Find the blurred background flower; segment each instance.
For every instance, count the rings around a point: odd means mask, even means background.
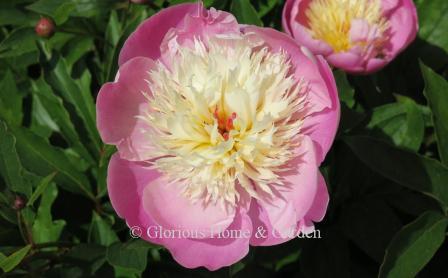
[[[283,28],[301,44],[306,46],[315,54],[320,54],[326,57],[330,64],[345,71],[353,73],[369,73],[379,70],[392,60],[415,39],[418,29],[416,8],[411,0],[287,0],[283,12]]]

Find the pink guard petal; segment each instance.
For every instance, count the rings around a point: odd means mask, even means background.
[[[142,109],[146,106],[147,100],[142,92],[150,94],[148,83],[145,80],[149,78],[148,72],[156,65],[151,59],[139,57],[130,60],[120,68],[116,81],[103,85],[97,97],[97,126],[102,139],[105,143],[117,145],[119,151],[122,158],[140,161],[146,159],[148,153],[152,147],[149,138],[141,130],[149,127],[146,123],[136,117],[141,114]]]
[[[156,60],[161,56],[160,46],[165,36],[170,29],[178,26],[184,19],[187,14],[195,14],[202,13],[203,9],[199,3],[190,3],[186,4],[180,4],[162,10],[148,19],[139,26],[136,31],[132,33],[123,46],[119,56],[119,65],[121,65],[133,58],[138,56],[147,57]]]
[[[314,142],[316,142],[316,153],[318,165],[322,162],[330,148],[333,142],[339,125],[340,115],[340,107],[337,89],[335,80],[331,70],[325,60],[322,56],[317,56],[316,61],[319,71],[325,81],[326,89],[331,100],[331,108],[327,108],[323,110],[313,114],[306,118],[302,129],[305,134],[309,135]]]
[[[177,229],[181,230],[199,232],[203,233],[207,236],[213,235],[222,232],[232,223],[235,216],[235,208],[231,207],[224,209],[218,202],[214,203],[210,202],[206,205],[200,200],[194,203],[182,193],[184,185],[175,183],[168,183],[163,177],[153,181],[144,189],[143,196],[143,205],[147,213],[160,225],[172,229]]]
[[[185,267],[192,268],[203,266],[212,271],[216,270],[222,267],[229,266],[237,262],[246,256],[249,251],[249,244],[250,236],[253,232],[251,218],[244,212],[238,212],[235,217],[234,222],[229,226],[227,230],[222,232],[220,236],[216,235],[212,238],[200,240],[198,239],[166,239],[163,244],[169,249],[175,260]],[[228,236],[232,233],[237,236]]]
[[[297,224],[307,217],[307,213],[313,208],[319,208],[326,207],[327,204],[324,199],[320,197],[316,198],[316,194],[322,194],[319,192],[318,167],[316,161],[316,155],[313,142],[309,137],[304,136],[301,145],[297,152],[300,155],[286,166],[293,169],[282,174],[285,181],[285,187],[280,189],[277,196],[268,201],[262,200],[258,200],[251,205],[250,215],[253,220],[255,230],[260,226],[267,231],[266,237],[257,237],[255,233],[251,240],[251,245],[261,245],[265,246],[278,244],[294,238],[297,232]],[[315,202],[321,202],[325,202],[322,204],[315,204]]]
[[[131,162],[120,158],[118,154],[114,154],[109,163],[107,181],[108,193],[112,206],[120,217],[126,220],[129,227],[138,227],[142,233],[142,238],[157,244],[161,244],[160,240],[147,237],[146,228],[156,225],[152,218],[146,212],[143,207],[142,197],[144,188],[152,181],[158,178],[160,175],[157,171],[149,169],[148,165],[138,162]]]
[[[393,10],[391,12],[389,19],[391,37],[390,41],[391,49],[391,54],[392,58],[393,58],[412,42],[415,38],[417,34],[418,30],[418,22],[416,8],[412,0],[401,0],[401,5],[399,5]]]
[[[329,196],[325,180],[320,172],[318,175],[318,182],[317,191],[313,200],[311,208],[307,211],[305,218],[314,222],[321,222],[324,217],[325,216],[329,201]]]

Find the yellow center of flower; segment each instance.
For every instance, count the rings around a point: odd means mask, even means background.
[[[353,20],[358,19],[365,20],[371,26],[376,26],[379,33],[377,37],[382,37],[388,26],[387,20],[383,15],[381,7],[381,0],[312,0],[309,6],[305,13],[308,20],[308,27],[313,38],[324,41],[330,45],[335,52],[343,52],[352,48],[356,43],[352,42],[350,38],[350,32]]]
[[[139,117],[147,122],[150,129],[145,131],[155,147],[151,154],[153,166],[172,180],[182,183],[185,187],[184,193],[193,200],[217,201],[222,199],[225,203],[234,205],[243,189],[257,199],[262,192],[272,194],[272,186],[283,185],[279,172],[288,170],[284,165],[296,155],[293,150],[300,144],[300,129],[303,119],[307,86],[293,78],[291,74],[291,64],[284,52],[272,53],[266,48],[254,46],[244,36],[237,38],[213,38],[206,45],[197,39],[191,47],[171,45],[168,67],[161,63],[149,75],[148,82],[152,95],[148,95],[148,106],[145,114]]]

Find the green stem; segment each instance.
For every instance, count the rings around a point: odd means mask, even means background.
[[[32,237],[32,233],[29,227],[25,221],[24,220],[21,212],[19,211],[17,211],[17,217],[18,225],[20,233],[26,244],[30,244],[34,246],[34,242]]]

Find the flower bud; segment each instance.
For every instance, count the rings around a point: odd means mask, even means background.
[[[45,38],[49,38],[54,34],[55,30],[55,25],[53,21],[49,18],[42,17],[37,23],[35,27],[35,31],[38,36],[41,37]]]
[[[14,201],[13,208],[13,209],[18,210],[16,211],[23,209],[25,206],[25,201],[22,197],[18,196],[17,195]]]

